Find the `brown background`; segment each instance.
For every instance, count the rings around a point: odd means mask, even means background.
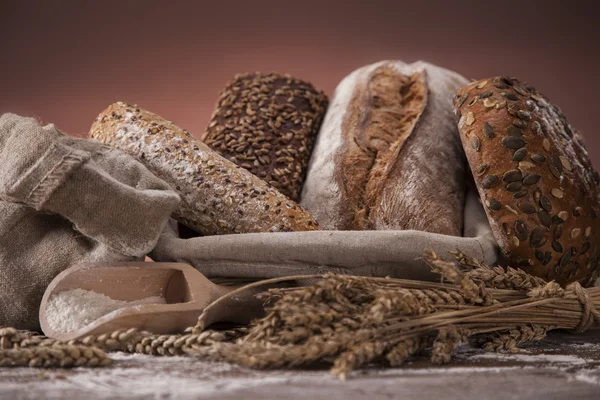
[[[330,95],[340,79],[357,67],[383,59],[427,60],[458,71],[470,78],[481,78],[501,74],[517,76],[537,87],[561,107],[573,125],[583,131],[596,167],[600,167],[600,139],[597,135],[600,85],[598,74],[600,24],[598,8],[593,1],[484,1],[347,1],[340,0],[262,1],[38,1],[0,1],[0,112],[11,111],[55,123],[70,134],[84,135],[97,114],[112,102],[119,100],[136,103],[169,119],[199,136],[206,125],[220,89],[235,73],[258,70],[286,72],[311,81]]]

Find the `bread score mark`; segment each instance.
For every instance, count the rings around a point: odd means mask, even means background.
[[[352,221],[346,221],[345,229],[367,230],[373,228],[369,218],[370,208],[374,206],[395,163],[400,151],[413,131],[426,106],[428,89],[424,70],[408,75],[398,72],[393,65],[385,64],[372,71],[366,82],[356,86],[342,125],[342,134],[349,149],[343,153],[341,162],[342,190],[346,202],[351,208]]]

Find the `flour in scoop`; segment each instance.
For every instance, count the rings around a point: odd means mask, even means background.
[[[155,296],[133,301],[123,301],[113,299],[103,294],[78,288],[61,292],[52,297],[47,304],[46,311],[46,318],[49,325],[55,332],[66,333],[84,327],[99,318],[113,311],[127,307],[145,304],[165,304],[165,299],[159,296]]]

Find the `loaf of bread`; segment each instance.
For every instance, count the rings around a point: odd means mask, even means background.
[[[416,230],[458,236],[462,233],[465,161],[453,113],[453,98],[457,90],[469,82],[456,73],[422,62],[407,64],[397,61],[385,61],[364,67],[347,76],[337,87],[319,133],[310,163],[300,203],[320,222],[323,229],[360,230]]]
[[[600,254],[599,183],[599,175],[592,167],[588,154],[580,136],[575,132],[559,109],[533,88],[515,79],[497,77],[474,82],[460,90],[456,98],[456,111],[460,118],[458,126],[465,151],[495,236],[501,248],[512,264],[538,276],[564,284],[575,281],[592,282],[598,274]]]
[[[328,100],[324,93],[315,89],[311,84],[288,76],[275,73],[253,73],[236,76],[226,87],[221,94],[208,127],[203,136],[204,143],[231,161],[241,166],[267,182],[294,201],[298,201],[306,173],[307,166],[314,142],[326,110]]]
[[[166,181],[181,197],[181,203],[173,217],[203,235],[256,232],[304,231],[318,229],[317,223],[298,205],[246,170],[225,159],[175,124],[137,106],[118,102],[110,106],[99,115],[91,128],[90,137],[125,151],[137,158],[159,177]]]

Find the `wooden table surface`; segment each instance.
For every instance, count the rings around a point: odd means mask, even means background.
[[[529,347],[520,354],[486,353],[468,346],[461,347],[453,363],[443,366],[432,366],[426,358],[415,359],[402,368],[384,369],[375,367],[353,373],[346,382],[341,382],[325,370],[279,371],[255,371],[228,364],[203,362],[192,357],[157,357],[113,353],[114,366],[100,369],[46,370],[24,368],[0,369],[0,399],[7,399],[134,399],[284,399],[384,399],[401,398],[458,400],[485,399],[491,400],[510,399],[544,400],[563,399],[600,399],[600,331],[590,331],[583,334],[553,333],[542,343]]]

